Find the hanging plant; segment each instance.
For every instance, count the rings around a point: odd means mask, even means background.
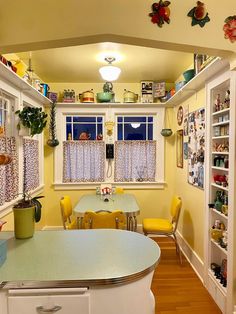
[[[31,131],[29,135],[33,137],[36,134],[40,134],[46,126],[47,120],[46,121],[47,115],[45,112],[43,112],[41,107],[32,107],[28,106],[23,108],[23,110],[18,110],[14,113],[18,115],[19,121],[17,125],[18,130],[19,130],[23,127],[22,126],[27,128]]]
[[[60,144],[57,138],[56,137],[56,104],[54,101],[51,106],[50,112],[50,116],[49,133],[50,137],[47,142],[47,143],[50,147],[54,147]]]
[[[210,19],[207,12],[206,11],[204,3],[197,1],[197,6],[193,8],[188,12],[187,16],[192,17],[192,21],[191,25],[193,26],[198,24],[200,27],[204,27],[206,23],[210,21]]]
[[[225,19],[225,23],[223,27],[224,35],[225,38],[230,40],[230,42],[234,43],[236,40],[236,15],[232,16],[230,16]]]
[[[157,3],[153,3],[152,6],[152,11],[149,15],[151,18],[152,23],[157,24],[161,28],[164,23],[165,22],[169,24],[170,22],[170,12],[169,5],[172,3],[169,1],[163,1],[161,0]]]

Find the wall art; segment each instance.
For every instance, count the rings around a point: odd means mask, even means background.
[[[188,136],[188,115],[189,111],[188,106],[189,105],[183,107],[183,130],[184,134],[182,135],[187,136]]]
[[[236,15],[232,16],[230,16],[225,19],[225,23],[223,27],[224,35],[225,38],[230,40],[230,42],[234,43],[236,40]]]
[[[192,21],[191,25],[194,26],[198,24],[200,27],[204,27],[206,23],[210,21],[210,19],[207,12],[206,11],[204,3],[197,1],[197,6],[193,8],[188,12],[187,16],[191,17],[192,19]]]
[[[182,168],[183,168],[183,130],[181,129],[182,130],[177,130],[176,135],[176,157],[177,167]]]
[[[189,132],[188,149],[188,182],[194,186],[204,189],[204,166],[205,144],[205,109],[201,108],[189,114],[189,124],[188,128]]]
[[[156,24],[160,27],[162,27],[162,26],[165,22],[169,24],[170,22],[170,12],[169,5],[172,3],[169,1],[163,1],[161,0],[157,3],[153,3],[152,6],[152,12],[148,14],[151,18],[152,23]]]
[[[188,142],[184,142],[183,144],[183,148],[184,160],[187,160],[188,158]]]
[[[179,126],[181,126],[183,121],[183,107],[181,106],[180,105],[177,111],[177,122]]]

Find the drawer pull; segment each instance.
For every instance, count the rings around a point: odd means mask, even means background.
[[[62,307],[57,305],[56,304],[53,308],[49,309],[47,309],[42,306],[40,306],[36,307],[36,310],[40,313],[54,313],[62,309]]]

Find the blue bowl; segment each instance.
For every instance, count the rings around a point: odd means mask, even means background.
[[[195,70],[194,69],[190,69],[184,72],[183,73],[184,78],[186,82],[188,82],[193,78],[195,74]]]

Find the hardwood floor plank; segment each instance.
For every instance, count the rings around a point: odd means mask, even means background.
[[[223,314],[220,310],[186,259],[183,256],[183,265],[181,266],[177,257],[174,243],[167,237],[156,237],[152,239],[157,242],[161,249],[161,260],[155,271],[152,283],[152,291],[155,297],[156,303],[156,307],[155,314]]]

